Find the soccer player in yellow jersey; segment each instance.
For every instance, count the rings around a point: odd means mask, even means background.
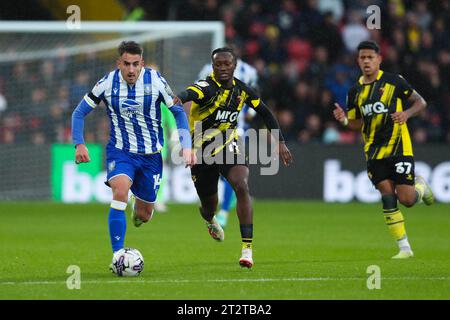
[[[413,252],[409,243],[405,229],[404,217],[398,207],[397,201],[407,207],[411,207],[422,200],[427,205],[431,205],[434,201],[433,193],[423,178],[419,176],[415,177],[412,145],[406,121],[411,117],[417,115],[426,108],[426,102],[409,84],[401,75],[380,71],[381,58],[379,46],[374,41],[362,41],[358,47],[358,62],[362,75],[357,82],[349,91],[347,97],[347,113],[335,102],[334,117],[344,125],[354,130],[361,130],[365,145],[364,149],[367,162],[367,169],[368,175],[374,185],[381,193],[383,206],[384,218],[390,232],[397,242],[400,250],[392,259],[403,259],[413,257]]]
[[[263,119],[267,127],[273,133],[281,128],[269,109],[260,99],[254,90],[238,79],[233,77],[236,66],[236,56],[231,48],[217,48],[211,54],[213,71],[211,75],[204,80],[199,80],[177,96],[184,103],[192,100],[190,115],[190,125],[193,147],[198,152],[199,162],[191,168],[192,178],[201,202],[200,212],[207,225],[210,235],[216,240],[221,241],[225,239],[223,230],[215,217],[218,201],[217,189],[219,175],[223,176],[230,183],[236,194],[237,200],[237,214],[239,219],[242,242],[242,253],[239,263],[242,267],[252,268],[253,262],[252,251],[253,229],[253,210],[248,185],[249,168],[236,131],[238,115],[245,104],[254,109]],[[280,158],[285,165],[289,165],[292,161],[292,155],[286,146],[281,131],[277,141]]]

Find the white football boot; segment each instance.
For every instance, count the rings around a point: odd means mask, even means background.
[[[250,246],[246,246],[244,245],[242,249],[242,253],[239,263],[241,267],[245,267],[250,269],[253,265],[252,253],[252,249]]]
[[[130,199],[131,205],[131,216],[133,223],[135,227],[140,227],[143,223],[143,221],[139,218],[137,216],[135,210],[135,205],[136,199],[134,195],[131,195]]]
[[[422,201],[428,206],[433,204],[435,200],[434,197],[432,190],[424,178],[420,176],[416,176],[415,183],[415,187],[421,194],[422,192]]]
[[[400,250],[398,254],[392,257],[392,259],[405,259],[412,258],[414,255],[412,250]]]
[[[224,232],[222,227],[220,225],[215,217],[214,216],[211,222],[211,223],[206,221],[206,225],[208,229],[208,231],[212,238],[218,241],[223,241],[225,236],[224,237]]]

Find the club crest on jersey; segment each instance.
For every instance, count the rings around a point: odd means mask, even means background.
[[[380,103],[379,101],[372,104],[371,103],[369,104],[363,105],[361,108],[361,110],[364,116],[371,116],[373,113],[378,114],[386,113],[388,112],[388,108],[381,102]]]
[[[121,107],[123,109],[127,109],[123,111],[125,111],[128,117],[130,117],[130,118],[139,113],[141,108],[141,104],[134,100],[130,99],[127,99],[122,102]]]
[[[144,94],[146,95],[150,95],[152,91],[151,90],[151,86],[149,85],[145,85],[144,88]]]

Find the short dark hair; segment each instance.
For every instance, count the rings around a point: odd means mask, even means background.
[[[373,50],[377,53],[379,54],[380,52],[380,48],[376,42],[374,41],[363,41],[361,42],[360,42],[357,48],[358,52],[363,49],[369,49]]]
[[[141,56],[143,55],[143,48],[137,43],[133,41],[122,41],[119,46],[118,48],[118,52],[119,56],[122,56],[124,53],[137,54]]]
[[[233,49],[228,47],[224,47],[220,48],[216,48],[216,49],[212,51],[211,55],[211,59],[213,62],[213,58],[215,54],[220,53],[230,53],[233,57],[234,61],[238,60],[237,59],[236,55]]]

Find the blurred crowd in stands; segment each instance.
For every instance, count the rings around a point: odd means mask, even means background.
[[[61,54],[58,59],[39,60],[39,64],[34,61],[30,62],[24,61],[13,63],[0,63],[0,144],[31,144],[38,145],[56,142],[71,142],[71,113],[86,93],[90,91],[97,80],[101,78],[105,71],[98,63],[95,55],[89,56],[77,57],[76,61]],[[109,136],[108,120],[104,112],[92,112],[95,121],[86,121],[87,127],[85,131],[86,140],[90,142],[106,142]],[[76,68],[77,64],[82,65],[82,68]]]
[[[225,25],[226,40],[238,48],[242,59],[258,69],[260,94],[276,115],[286,138],[289,142],[310,143],[355,143],[360,141],[360,133],[348,131],[334,121],[332,115],[334,101],[344,106],[347,92],[360,74],[356,61],[356,47],[361,40],[373,39],[379,43],[383,57],[382,70],[402,74],[429,104],[426,112],[408,121],[414,143],[450,143],[450,32],[448,24],[450,20],[450,1],[367,0],[231,0],[227,1],[209,0],[172,1],[167,9],[168,15],[158,20],[222,20]],[[67,73],[67,61],[45,61],[31,72],[29,64],[21,62],[6,66],[0,66],[0,143],[25,143],[70,142],[70,116],[74,107],[105,70],[98,70],[94,61],[89,61],[90,57],[86,57],[88,67],[73,74]],[[107,142],[108,136],[108,120],[103,112],[97,112],[98,120],[94,126],[85,130],[87,141]],[[140,17],[128,20],[151,19],[144,13],[152,11],[151,1],[129,1],[129,16]],[[365,26],[369,15],[366,11],[370,5],[378,5],[381,9],[381,29],[370,30]],[[252,126],[261,126],[257,118]]]

